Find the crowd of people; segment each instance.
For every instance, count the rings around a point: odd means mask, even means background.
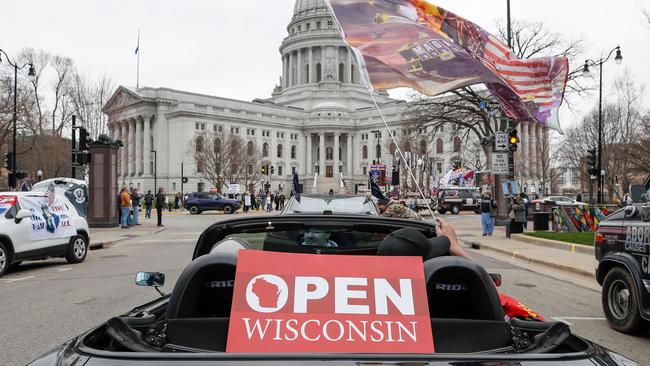
[[[241,197],[231,197],[229,198],[240,199],[242,203],[243,211],[246,212],[254,210],[258,211],[262,210],[268,212],[283,210],[287,199],[286,195],[282,192],[267,192],[261,189],[256,192],[254,191],[244,193]]]
[[[149,190],[144,196],[139,192],[137,188],[128,188],[124,184],[116,198],[118,213],[118,219],[121,228],[126,229],[132,226],[136,226],[140,225],[139,219],[140,211],[143,207],[145,211],[145,218],[150,219],[153,208],[155,208],[157,213],[157,226],[164,226],[162,223],[162,212],[168,200],[163,188],[159,188],[155,195]]]

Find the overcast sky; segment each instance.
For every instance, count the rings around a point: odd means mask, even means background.
[[[269,97],[280,75],[281,65],[278,47],[287,33],[286,27],[292,15],[295,0],[214,0],[210,1],[186,0],[181,1],[157,0],[63,0],[3,1],[0,28],[0,47],[12,56],[25,47],[40,49],[72,58],[81,72],[89,76],[109,75],[116,84],[136,86],[136,33],[141,29],[140,85],[172,88],[243,100]],[[513,18],[545,22],[549,29],[562,33],[568,38],[583,38],[587,49],[583,58],[595,58],[620,44],[625,62],[619,67],[613,61],[605,66],[605,96],[614,78],[626,68],[635,75],[640,84],[648,84],[650,76],[650,29],[643,21],[641,9],[650,9],[650,0],[583,0],[511,0]],[[506,0],[438,0],[432,2],[470,20],[493,32],[495,19],[505,18]],[[580,115],[597,102],[596,93],[580,104]],[[562,126],[569,126],[577,117],[565,110],[561,113]],[[392,95],[403,96],[403,91]]]

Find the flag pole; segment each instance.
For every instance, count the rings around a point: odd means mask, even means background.
[[[137,58],[137,66],[136,85],[136,89],[139,88],[139,78],[140,58],[139,46],[140,40],[140,29],[138,29],[138,35],[136,52]]]

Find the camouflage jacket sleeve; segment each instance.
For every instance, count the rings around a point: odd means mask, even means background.
[[[424,221],[422,217],[414,211],[409,208],[398,203],[391,203],[387,208],[383,215],[386,217],[400,218],[420,221]]]

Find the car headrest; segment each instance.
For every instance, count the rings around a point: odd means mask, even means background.
[[[229,317],[233,295],[237,258],[236,253],[217,253],[204,255],[195,259],[184,269],[174,287],[167,309],[167,319],[182,318],[213,317]]]
[[[498,320],[503,321],[504,315],[497,290],[493,281],[485,269],[476,263],[460,257],[440,257],[428,260],[424,262],[425,277],[430,316],[432,318],[474,319],[481,320]]]

